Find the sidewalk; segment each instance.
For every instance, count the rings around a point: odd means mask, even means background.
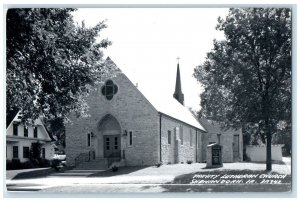
[[[112,184],[171,184],[177,176],[199,172],[212,172],[216,171],[220,172],[228,170],[240,170],[263,171],[265,170],[265,163],[258,163],[240,162],[238,163],[224,163],[222,168],[205,169],[206,164],[202,163],[186,164],[181,164],[163,165],[158,168],[154,166],[150,167],[126,167],[122,168],[117,172],[93,170],[95,171],[83,171],[78,170],[76,171],[72,170],[59,173],[54,173],[46,177],[42,178],[18,180],[6,180],[7,187],[25,187],[34,189],[38,186],[43,189],[52,187],[80,186]],[[273,164],[273,172],[290,175],[291,171],[289,166],[284,164]]]

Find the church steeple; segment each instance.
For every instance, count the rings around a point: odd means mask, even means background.
[[[180,73],[179,62],[178,60],[177,68],[176,83],[175,87],[175,91],[173,95],[174,98],[183,105],[184,105],[184,94],[182,93],[181,86],[181,82]]]

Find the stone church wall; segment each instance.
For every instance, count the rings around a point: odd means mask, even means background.
[[[87,99],[90,117],[77,119],[73,116],[69,118],[74,122],[66,126],[66,145],[67,163],[70,165],[74,165],[74,159],[81,153],[85,153],[91,150],[94,150],[98,158],[103,158],[103,138],[97,128],[98,124],[105,115],[110,114],[119,122],[121,129],[121,148],[122,156],[125,155],[125,159],[126,165],[132,166],[137,165],[153,165],[159,161],[159,120],[157,111],[152,106],[124,74],[120,73],[118,76],[111,79],[118,87],[118,91],[111,100],[108,100],[102,95],[101,90],[102,84],[92,91]],[[91,145],[89,148],[87,142],[87,134],[92,132],[94,134],[91,138]],[[129,133],[132,132],[132,145],[129,145]],[[127,131],[127,135],[125,135],[125,131]]]
[[[163,164],[174,163],[187,163],[188,160],[195,162],[196,162],[196,129],[186,124],[166,116],[162,115],[161,120],[161,136],[162,146],[161,151],[162,155],[162,159]],[[182,127],[183,135],[183,144],[182,146],[180,141],[178,141],[178,157],[177,159],[176,149],[177,145],[175,141],[176,141],[175,132],[177,126],[178,129],[176,133],[180,132],[180,127]],[[170,145],[168,142],[168,131],[171,131],[171,140]],[[190,145],[190,129],[192,132],[192,145]],[[178,137],[180,137],[180,134],[178,134]]]
[[[223,153],[222,157],[223,163],[225,163],[234,162],[233,155],[233,147],[234,135],[239,135],[239,156],[240,160],[238,161],[242,161],[243,157],[243,139],[241,130],[233,131],[231,130],[227,132],[226,131],[221,133],[220,140],[220,145],[224,146],[223,147]],[[204,135],[202,139],[203,147],[202,152],[203,162],[206,162],[206,157],[207,145],[214,142],[217,143],[218,143],[218,135],[213,133],[208,133]]]

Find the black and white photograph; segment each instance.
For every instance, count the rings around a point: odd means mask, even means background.
[[[292,76],[294,51],[293,28],[295,7],[291,5],[266,5],[232,6],[220,5],[211,6],[199,5],[101,6],[70,5],[69,6],[15,5],[4,5],[4,51],[5,87],[6,135],[3,142],[4,174],[4,190],[8,198],[17,193],[48,194],[55,196],[61,194],[99,194],[112,193],[116,196],[126,193],[138,194],[203,193],[263,193],[290,194],[293,187],[292,160],[294,155],[292,125]]]

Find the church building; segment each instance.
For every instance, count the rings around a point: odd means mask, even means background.
[[[74,117],[70,117],[72,123],[66,125],[66,147],[67,163],[70,165],[77,165],[83,161],[92,160],[107,163],[106,160],[113,159],[121,161],[123,165],[131,166],[142,165],[154,165],[160,161],[164,164],[185,163],[188,161],[197,162],[202,162],[202,146],[201,142],[202,136],[205,131],[204,127],[200,124],[191,112],[184,105],[184,95],[181,89],[180,69],[178,63],[177,68],[177,75],[174,95],[163,102],[157,97],[148,97],[140,91],[114,63],[110,58],[107,58],[106,64],[115,66],[118,70],[117,75],[106,80],[103,84],[99,84],[94,91],[92,91],[87,99],[90,109],[89,113],[90,117],[78,119]]]

